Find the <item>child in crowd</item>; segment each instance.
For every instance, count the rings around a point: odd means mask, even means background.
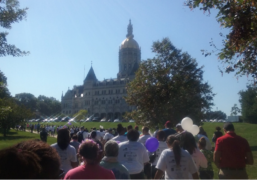
[[[213,179],[214,174],[213,171],[212,165],[213,159],[213,153],[210,151],[206,149],[205,150],[206,145],[206,141],[204,137],[200,138],[198,142],[198,146],[200,150],[204,155],[206,158],[208,162],[208,164],[207,168],[203,168],[201,166],[199,170],[200,174],[200,178],[203,179]]]

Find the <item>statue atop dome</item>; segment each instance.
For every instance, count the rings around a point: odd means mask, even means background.
[[[129,24],[127,28],[127,33],[126,37],[130,39],[131,38],[132,39],[134,37],[133,32],[133,27],[131,23],[131,20],[129,20]]]

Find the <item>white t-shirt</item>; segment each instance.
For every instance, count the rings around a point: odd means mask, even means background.
[[[103,138],[105,134],[105,132],[96,131],[98,132],[96,132],[97,134],[96,139],[98,140],[102,140],[100,139]]]
[[[193,159],[196,165],[197,171],[198,171],[200,166],[203,168],[207,168],[208,164],[206,163],[208,163],[206,158],[202,152],[198,149],[196,148],[191,156],[192,156]]]
[[[60,148],[57,144],[57,143],[53,144],[52,143],[51,147],[55,148],[58,153],[60,158],[61,164],[60,168],[64,170],[65,174],[66,173],[71,169],[72,169],[71,162],[77,162],[76,150],[73,146],[69,145],[65,150],[60,149]]]
[[[150,137],[152,136],[150,135],[145,135],[141,136],[138,140],[138,142],[143,143],[141,144],[145,145],[146,140]]]
[[[160,156],[163,151],[164,150],[168,148],[167,143],[162,141],[159,141],[159,146],[157,150],[156,151],[156,157],[153,163],[151,164],[156,165],[158,161]]]
[[[149,162],[149,157],[146,149],[141,143],[133,141],[127,141],[119,144],[119,150],[118,161],[122,164],[128,169],[130,175],[131,174],[137,174],[143,171],[144,167],[144,163]]]
[[[127,136],[121,135],[119,135],[114,137],[113,136],[112,140],[121,142],[128,141]]]
[[[210,140],[208,139],[209,138],[203,135],[199,134],[197,136],[199,140],[201,137],[204,137],[206,141],[206,147],[204,147],[208,150],[212,150],[212,146]]]
[[[188,179],[192,177],[192,174],[196,173],[197,171],[197,169],[194,163],[192,158],[189,153],[182,149],[181,150],[181,155],[180,164],[178,167],[176,164],[174,153],[171,149],[167,149],[162,152],[160,157],[157,163],[156,168],[162,170],[164,173],[165,171],[165,179]],[[190,175],[191,173],[191,176],[188,175]]]
[[[111,134],[107,132],[104,136],[103,139],[105,140],[109,140],[113,138],[114,136]]]
[[[87,138],[91,135],[87,132],[85,130],[83,133],[83,137],[84,141],[86,139],[89,139]]]
[[[70,133],[74,133],[74,131],[72,127],[70,130]]]

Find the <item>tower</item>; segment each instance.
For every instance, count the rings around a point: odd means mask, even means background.
[[[119,50],[119,72],[117,76],[119,78],[123,78],[134,77],[135,73],[137,70],[141,61],[141,50],[138,44],[134,39],[133,31],[133,27],[131,23],[131,20],[129,20],[129,23],[127,29],[127,33],[126,38],[121,44]]]

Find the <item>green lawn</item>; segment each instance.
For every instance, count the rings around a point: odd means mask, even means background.
[[[239,123],[234,123],[235,129],[237,134],[247,139],[251,147],[253,153],[254,159],[254,163],[256,163],[252,166],[247,166],[247,171],[250,179],[257,179],[257,129],[257,125],[255,124]],[[0,133],[0,149],[2,149],[13,145],[21,141],[24,141],[30,139],[39,139],[39,134],[33,134],[28,132],[24,132],[12,130],[8,133],[8,137],[5,139],[3,138],[3,134]],[[74,122],[74,126],[84,126],[88,128],[89,129],[95,127],[99,129],[100,125],[104,127],[105,129],[110,128],[117,127],[118,123],[100,122],[89,122],[85,123],[81,123],[83,124],[75,123]],[[222,127],[224,123],[204,123],[203,127],[207,133],[210,140],[212,136],[216,126],[218,126]],[[52,144],[56,142],[56,138],[50,137],[48,137],[48,144]],[[215,179],[218,179],[218,170],[214,164],[213,164],[215,176]],[[134,128],[135,124],[136,123],[122,123],[124,127],[126,127],[131,124]],[[66,124],[67,126],[67,123],[47,123],[50,125],[62,125]]]
[[[247,139],[251,148],[254,158],[254,165],[251,166],[249,165],[246,167],[249,178],[250,179],[257,179],[257,130],[257,124],[239,123],[234,123],[235,129],[236,134],[241,136]],[[223,127],[223,123],[205,123],[203,126],[204,129],[207,133],[209,138],[211,138],[215,129],[216,126],[220,126],[221,128]],[[213,164],[215,176],[215,179],[218,179],[218,170],[214,164]]]
[[[20,142],[32,139],[40,139],[39,134],[31,133],[22,131],[10,130],[8,133],[6,138],[3,137],[2,130],[0,133],[0,149],[6,148],[16,144]],[[52,137],[48,137],[47,139],[47,143],[50,144],[56,143],[56,138]]]

